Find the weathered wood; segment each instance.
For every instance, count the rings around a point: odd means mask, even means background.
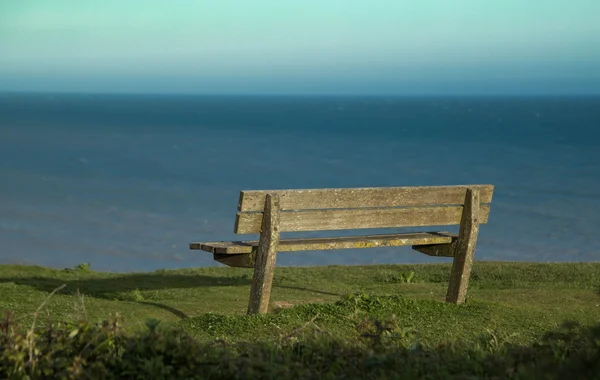
[[[248,308],[248,314],[267,314],[276,260],[276,257],[280,235],[280,201],[278,195],[267,194],[265,201],[262,224],[262,231],[260,236],[250,294],[250,298]]]
[[[437,207],[427,207],[372,209],[351,209],[296,211],[281,212],[280,227],[280,232],[313,231],[355,229],[430,226],[436,226],[460,224],[463,206],[439,206]],[[262,213],[237,213],[234,232],[238,234],[247,234],[260,232],[262,220]],[[480,211],[481,223],[487,223],[487,217],[490,209],[489,205],[482,205]]]
[[[494,187],[490,185],[461,186],[378,188],[241,191],[238,207],[240,211],[237,215],[234,231],[239,234],[260,233],[260,241],[190,243],[190,249],[200,249],[213,253],[214,259],[228,266],[254,268],[254,272],[248,307],[248,314],[267,313],[277,252],[383,247],[411,245],[413,249],[431,256],[454,257],[450,281],[446,298],[446,302],[461,303],[465,301],[480,224],[487,223]],[[459,236],[445,232],[427,232],[319,238],[280,239],[279,234],[283,232],[428,226],[438,226],[460,224]]]
[[[412,245],[412,249],[430,256],[443,257],[454,257],[456,243],[455,241],[451,243],[441,244],[416,245]]]
[[[255,251],[254,253],[230,254],[213,254],[214,260],[230,267],[247,268],[254,268],[255,258]]]
[[[467,187],[480,190],[481,203],[491,203],[494,188],[493,185],[462,185],[460,186],[432,186],[410,187],[362,188],[310,189],[296,190],[275,190],[241,191],[237,210],[244,212],[263,210],[266,193],[276,194],[280,195],[281,210],[290,210],[340,208],[357,208],[429,205],[462,205],[464,201]]]
[[[465,302],[474,255],[479,230],[480,218],[480,195],[478,189],[469,189],[466,194],[464,209],[461,222],[459,234],[456,243],[455,253],[453,263],[446,301],[452,303],[461,304]]]
[[[226,241],[214,242],[192,243],[191,242],[189,246],[191,250],[201,250],[212,253],[219,254],[237,254],[248,253],[256,250],[259,242],[256,240],[251,241],[234,241],[230,242]]]
[[[416,232],[414,233],[383,234],[337,237],[280,239],[278,247],[278,252],[300,251],[309,250],[325,250],[403,246],[413,245],[413,246],[441,245],[450,243],[456,239],[456,235],[446,232]],[[228,256],[236,256],[256,252],[259,242],[257,241],[240,241],[234,242],[190,243],[190,249],[200,249],[215,254],[215,260],[220,261]]]

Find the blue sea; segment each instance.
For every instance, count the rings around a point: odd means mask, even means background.
[[[481,227],[476,260],[515,261],[599,261],[600,249],[600,97],[418,97],[272,97],[121,95],[69,95],[0,93],[0,263],[34,264],[62,268],[90,262],[92,269],[119,272],[220,265],[206,252],[188,250],[188,242],[251,238],[232,234],[239,190],[258,189],[483,184],[496,185],[489,222]],[[280,253],[277,265],[307,265],[445,262],[402,247],[314,252]]]

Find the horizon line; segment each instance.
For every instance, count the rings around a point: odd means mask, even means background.
[[[121,96],[191,96],[214,97],[406,97],[416,98],[421,97],[491,97],[563,97],[596,97],[600,96],[600,91],[595,93],[505,93],[501,92],[495,93],[418,93],[411,94],[407,93],[309,93],[300,92],[262,93],[218,93],[186,92],[137,92],[133,91],[119,92],[95,91],[27,90],[4,90],[0,89],[0,95],[20,94],[23,95],[66,95]]]

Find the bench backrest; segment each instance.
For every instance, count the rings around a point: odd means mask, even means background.
[[[278,194],[280,199],[280,232],[313,231],[430,226],[460,224],[467,188],[478,189],[480,194],[479,223],[487,223],[494,188],[493,185],[466,185],[460,186],[393,187],[377,188],[350,188],[328,189],[241,191],[234,230],[236,234],[260,233],[266,194]]]

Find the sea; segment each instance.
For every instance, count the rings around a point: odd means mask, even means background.
[[[121,272],[212,266],[218,265],[207,252],[189,250],[188,242],[251,239],[255,236],[233,234],[239,190],[482,184],[494,184],[495,190],[488,224],[481,226],[475,259],[485,261],[588,262],[600,259],[600,97],[534,97],[244,96],[42,94],[2,93],[0,97],[0,264],[20,264],[67,268],[88,262],[93,270]],[[387,248],[279,253],[277,265],[297,266],[448,262],[404,248]],[[431,227],[419,229],[395,229],[385,232],[435,230]],[[371,233],[380,231],[346,231],[342,233]],[[300,236],[330,236],[315,232]],[[454,232],[453,226],[442,229]]]

